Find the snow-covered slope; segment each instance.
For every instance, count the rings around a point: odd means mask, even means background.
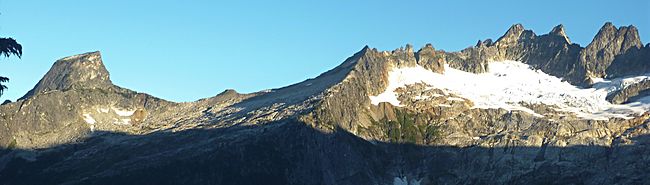
[[[509,110],[518,110],[541,116],[530,109],[519,104],[523,103],[553,105],[558,107],[557,111],[571,112],[582,118],[605,120],[612,117],[631,118],[630,114],[638,114],[650,110],[650,98],[643,98],[635,102],[622,105],[616,105],[606,101],[607,94],[644,79],[650,79],[650,76],[641,76],[608,80],[600,80],[591,88],[580,88],[563,81],[559,78],[546,74],[539,70],[535,70],[526,64],[515,61],[503,61],[501,62],[491,62],[487,73],[476,74],[462,71],[445,66],[445,72],[441,74],[432,72],[420,66],[405,68],[392,69],[389,73],[389,84],[386,91],[376,96],[370,96],[371,102],[376,105],[381,102],[387,102],[400,107],[395,90],[406,85],[422,82],[427,84],[434,88],[469,99],[474,102],[474,108],[503,108]]]

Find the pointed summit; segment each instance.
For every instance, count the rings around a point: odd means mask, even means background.
[[[518,38],[523,32],[524,31],[524,27],[520,24],[513,24],[508,30],[502,37],[497,40],[497,42],[499,42],[505,40],[510,40],[514,38]]]
[[[512,25],[507,32],[506,35],[509,34],[514,34],[519,33],[519,34],[524,31],[524,28],[522,24],[518,23],[513,25]]]
[[[361,52],[365,52],[371,49],[368,45],[366,45],[359,51]]]
[[[377,52],[376,49],[377,48],[372,48],[367,45],[365,45],[362,49],[353,55],[353,57],[359,57],[367,55],[371,55],[372,53]]]
[[[67,57],[57,60],[45,75],[36,85],[36,86],[20,99],[25,99],[37,94],[54,90],[65,91],[75,87],[88,88],[104,88],[112,85],[109,74],[104,65],[99,51],[91,52]]]
[[[599,31],[599,32],[605,30],[615,30],[616,28],[613,24],[612,22],[606,22],[601,28]]]
[[[406,49],[405,47],[406,52],[413,53],[413,46],[410,44],[406,44]]]
[[[607,73],[606,71],[618,55],[626,54],[628,50],[633,48],[640,49],[642,46],[636,27],[632,26],[621,26],[620,28],[616,28],[611,22],[607,22],[600,29],[592,41],[584,50],[581,57],[582,63],[586,64],[586,67],[590,73],[591,77],[604,77]],[[609,72],[617,71],[613,67]],[[618,72],[622,72],[620,69]]]
[[[559,36],[564,38],[566,40],[567,44],[570,44],[571,42],[567,35],[566,35],[564,27],[562,24],[560,24],[553,28],[549,33],[549,35]]]
[[[633,47],[639,48],[643,47],[643,45],[640,40],[640,37],[638,31],[636,27],[632,25],[626,26],[628,27],[623,26],[619,28],[619,32],[622,32],[624,38],[622,46],[622,49],[626,50]]]
[[[506,46],[517,42],[522,39],[526,39],[533,38],[535,37],[535,33],[534,33],[530,30],[525,30],[523,26],[520,24],[515,24],[510,27],[506,33],[495,42],[495,46],[496,45]]]
[[[613,49],[612,51],[615,53],[623,52],[633,47],[639,48],[643,47],[642,43],[641,43],[637,28],[632,25],[628,26],[621,26],[620,28],[616,28],[611,22],[606,22],[601,28],[596,35],[592,41],[587,48],[593,48],[600,49],[608,47]]]
[[[617,31],[617,28],[610,22],[606,22],[599,30],[597,34],[594,37],[591,44],[595,43],[604,42],[614,39],[614,37]]]
[[[445,62],[443,58],[444,58],[444,54],[440,52],[437,52],[434,47],[430,44],[426,44],[425,47],[422,48],[415,53],[416,63],[421,66],[434,72],[439,73],[443,73],[445,69],[444,68]]]

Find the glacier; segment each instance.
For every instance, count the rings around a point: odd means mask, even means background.
[[[387,102],[396,106],[401,106],[395,90],[410,84],[424,83],[433,88],[471,100],[474,104],[474,108],[484,109],[495,108],[523,111],[540,117],[543,116],[520,104],[522,103],[552,105],[557,107],[556,111],[570,112],[581,118],[597,120],[607,120],[614,117],[628,119],[632,118],[631,114],[640,114],[650,110],[650,97],[641,98],[634,102],[619,105],[610,103],[606,99],[607,95],[630,85],[650,78],[650,76],[645,75],[611,79],[593,79],[597,82],[590,88],[581,88],[573,85],[559,78],[545,73],[519,61],[496,61],[488,63],[488,72],[477,74],[458,70],[445,65],[445,72],[441,74],[430,71],[421,66],[397,68],[390,69],[388,78],[389,84],[384,92],[375,96],[369,96],[372,104],[377,105],[382,102]]]

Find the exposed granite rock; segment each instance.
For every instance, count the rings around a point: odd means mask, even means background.
[[[157,98],[124,89],[111,88],[109,89],[79,89],[65,92],[59,91],[51,91],[47,93],[33,95],[32,97],[8,104],[0,107],[0,120],[3,124],[4,129],[0,130],[0,146],[5,146],[15,140],[17,146],[23,148],[42,148],[72,142],[100,130],[133,133],[139,132],[140,128],[134,126],[134,120],[139,123],[147,118],[142,111],[155,115],[172,103]],[[139,118],[133,115],[138,109],[141,113]]]
[[[418,66],[419,65],[434,72],[441,73],[445,72],[444,71],[444,63],[445,65],[444,56],[444,52],[436,52],[432,45],[431,44],[427,44],[427,45],[419,50],[415,55]]]
[[[536,34],[530,30],[525,30],[522,24],[516,24],[511,26],[503,36],[496,40],[495,45],[496,46],[500,48],[508,48],[511,46],[519,44],[520,42],[536,38]]]
[[[487,39],[484,41],[479,40],[475,46],[473,46],[478,48],[481,47],[485,47],[492,46],[494,44],[492,40],[493,39]]]
[[[338,126],[351,130],[358,129],[357,125],[370,125],[371,121],[367,117],[367,112],[366,108],[370,101],[368,96],[378,94],[384,91],[388,84],[388,73],[390,69],[404,67],[414,67],[418,65],[422,66],[434,72],[442,72],[444,69],[444,52],[436,52],[431,45],[427,45],[418,52],[414,53],[411,45],[407,45],[406,48],[402,48],[389,52],[379,52],[375,49],[371,49],[367,46],[353,56],[347,59],[344,63],[350,71],[343,81],[335,85],[328,89],[320,107],[316,109],[315,119],[324,119],[319,121],[331,125],[326,127]]]
[[[37,84],[35,87],[20,99],[25,99],[37,94],[55,90],[62,91],[66,91],[76,87],[81,87],[89,89],[94,89],[98,88],[105,89],[112,86],[108,72],[104,66],[102,61],[100,52],[97,51],[68,57],[56,61],[49,71],[45,75]]]
[[[641,97],[649,95],[648,92],[650,89],[650,80],[645,80],[641,82],[640,82],[630,85],[619,91],[615,92],[611,94],[607,97],[607,100],[613,103],[618,104],[624,103],[631,99],[633,99],[638,96],[641,95]]]
[[[583,81],[582,69],[576,63],[580,47],[569,42],[568,38],[564,32],[564,27],[561,25],[556,26],[549,34],[538,36],[530,30],[525,30],[521,24],[515,24],[501,37],[493,45],[485,44],[479,45],[476,47],[466,49],[457,54],[468,58],[465,62],[480,64],[480,66],[486,66],[489,61],[513,60],[521,61],[552,75],[566,78],[575,83]],[[459,69],[471,72],[483,72],[488,69],[482,69],[478,70],[472,69],[466,69],[462,67],[457,69]]]
[[[585,65],[589,77],[605,77],[609,74],[606,72],[612,63],[618,55],[626,54],[631,49],[639,50],[643,46],[640,40],[636,27],[632,26],[616,28],[612,23],[607,22],[598,32],[591,43],[580,53],[580,63]],[[617,75],[617,70],[609,70],[611,75]]]
[[[621,77],[626,76],[637,75],[646,73],[650,73],[650,46],[646,45],[645,47],[639,49],[635,47],[632,47],[626,50],[625,54],[616,55],[610,66],[606,69],[607,77],[610,78]]]
[[[606,23],[588,46],[583,48],[576,44],[572,44],[566,33],[563,25],[556,26],[547,34],[538,36],[530,30],[525,30],[521,24],[515,24],[501,37],[495,42],[479,42],[473,47],[465,49],[459,52],[447,53],[446,61],[451,67],[469,72],[480,73],[487,71],[486,64],[490,61],[513,60],[523,62],[554,76],[563,78],[573,84],[578,85],[589,86],[588,79],[594,77],[612,77],[648,73],[650,69],[647,64],[650,49],[642,48],[637,29],[633,26],[616,28],[610,23]]]
[[[570,44],[572,43],[567,35],[566,35],[564,27],[562,24],[559,25],[553,28],[549,34],[550,35],[563,37],[566,42],[566,44]]]
[[[57,60],[52,67],[34,88],[18,101],[0,106],[0,122],[3,123],[4,129],[0,129],[0,146],[5,146],[13,142],[15,146],[23,148],[41,148],[59,144],[68,143],[84,137],[96,130],[137,133],[143,125],[133,126],[146,120],[148,115],[156,116],[155,120],[162,117],[156,115],[174,104],[145,94],[135,92],[113,85],[103,63],[99,52],[91,52]]]
[[[522,184],[534,182],[541,184],[641,184],[650,168],[649,150],[650,112],[630,119],[588,120],[544,104],[528,104],[539,116],[520,111],[475,108],[473,102],[457,95],[419,83],[396,89],[401,106],[394,106],[388,103],[371,104],[369,97],[383,92],[388,87],[388,72],[395,68],[421,66],[436,73],[444,73],[444,66],[477,73],[488,71],[487,62],[502,60],[518,60],[575,84],[581,83],[600,69],[581,61],[581,53],[588,54],[584,48],[570,42],[562,25],[553,28],[549,34],[538,35],[520,25],[513,25],[506,34],[494,42],[488,39],[460,52],[445,52],[428,45],[415,52],[411,45],[391,51],[378,51],[367,46],[335,68],[316,77],[290,86],[247,94],[227,90],[213,97],[192,102],[174,103],[112,85],[98,52],[65,58],[56,63],[34,89],[19,101],[0,106],[0,168],[0,184],[60,184],[351,184],[393,184],[397,182],[408,182],[412,184]],[[648,52],[649,47],[637,48],[634,43],[635,30],[626,29],[620,47],[610,66],[648,66],[641,54]],[[613,101],[622,101],[647,92],[646,83],[623,89]],[[626,72],[606,66],[606,77],[624,74],[642,74],[647,68]],[[614,46],[601,47],[594,44],[595,50],[615,53]],[[609,25],[598,40],[608,40]],[[610,58],[600,57],[600,63]]]

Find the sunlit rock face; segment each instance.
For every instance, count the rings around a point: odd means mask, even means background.
[[[99,52],[92,52],[83,54],[67,57],[57,60],[51,68],[32,90],[16,102],[10,103],[0,107],[3,122],[6,129],[0,130],[0,139],[2,144],[15,143],[13,147],[19,147],[29,149],[50,147],[54,145],[72,142],[89,135],[96,131],[139,132],[140,123],[148,119],[148,113],[157,113],[175,104],[145,94],[136,92],[116,86],[111,83],[109,74],[104,65]]]
[[[76,87],[93,89],[102,88],[108,88],[113,85],[110,80],[109,74],[102,61],[100,52],[91,52],[88,53],[66,57],[56,61],[52,67],[31,91],[30,91],[20,99],[28,98],[36,94],[43,93],[50,91],[66,91]]]
[[[215,96],[191,102],[175,103],[113,85],[98,51],[59,59],[33,89],[20,100],[0,105],[0,184],[194,184],[530,184],[640,184],[650,169],[650,135],[649,62],[647,56],[650,46],[643,47],[633,26],[617,28],[608,23],[598,33],[591,44],[584,48],[572,42],[561,24],[553,28],[548,34],[538,35],[518,24],[513,25],[502,37],[478,42],[475,46],[456,52],[437,51],[430,43],[417,50],[410,45],[391,51],[380,51],[366,46],[334,68],[316,77],[285,87],[245,94],[229,89]]]

